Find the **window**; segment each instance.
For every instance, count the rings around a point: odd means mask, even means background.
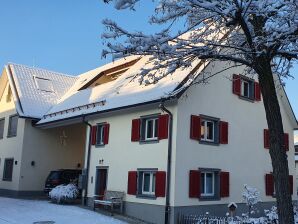
[[[4,134],[4,130],[5,118],[1,118],[0,121],[0,139],[3,139]]]
[[[158,138],[158,118],[148,118],[150,119],[145,119],[145,134],[144,139],[147,140],[157,140]]]
[[[215,138],[214,134],[215,130],[215,122],[210,120],[202,120],[201,125],[201,140],[210,142],[214,142]]]
[[[142,192],[140,192],[144,195],[155,195],[155,172],[143,172],[142,175]]]
[[[6,96],[6,101],[7,103],[11,102],[12,98],[12,91],[10,86],[9,86],[7,95]]]
[[[104,145],[104,126],[105,125],[101,124],[97,126],[96,141],[96,145]]]
[[[108,144],[109,140],[109,136],[110,124],[108,123],[102,123],[94,126],[92,126],[91,133],[91,144],[97,146],[103,146]]]
[[[49,92],[53,92],[54,90],[52,80],[47,79],[38,77],[34,77],[35,82],[36,86],[39,90]]]
[[[261,99],[261,95],[259,83],[254,81],[254,80],[244,76],[240,75],[235,75],[234,73],[233,78],[233,93],[237,95],[241,98],[248,99],[254,101],[260,101]]]
[[[4,164],[3,179],[5,181],[12,181],[13,167],[14,159],[5,159]]]
[[[141,169],[139,170],[138,171],[138,188],[137,193],[138,191],[138,196],[145,197],[156,197],[156,173],[158,172],[157,169]]]
[[[10,137],[14,137],[17,136],[17,132],[18,120],[18,115],[12,115],[14,116],[10,116],[9,119],[8,135],[6,136]]]
[[[200,177],[200,187],[199,185],[200,191],[200,199],[203,200],[216,200],[220,199],[221,195],[220,196],[221,187],[223,187],[224,187],[224,184],[221,186],[220,179],[220,175],[221,171],[219,169],[207,168],[201,168],[199,169]]]
[[[150,116],[152,117],[147,117],[141,118],[141,140],[144,141],[155,141],[159,139],[158,136],[158,128],[159,120],[157,116]]]
[[[201,172],[201,196],[214,196],[215,194],[215,185],[214,187],[215,181],[215,173],[213,172]]]

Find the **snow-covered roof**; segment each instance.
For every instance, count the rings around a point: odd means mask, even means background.
[[[48,71],[43,69],[35,68],[17,64],[10,63],[6,66],[6,70],[8,75],[9,82],[12,88],[15,101],[17,106],[17,110],[20,116],[33,118],[40,119],[48,110],[54,106],[63,95],[68,91],[71,86],[73,86],[78,78],[76,77],[56,72]]]
[[[175,92],[177,88],[182,82],[191,72],[200,61],[200,60],[195,61],[193,66],[186,69],[178,69],[173,73],[161,79],[156,83],[147,85],[139,83],[138,75],[139,75],[142,69],[148,69],[152,68],[154,62],[150,60],[150,56],[144,56],[117,79],[113,81],[91,88],[84,89],[79,91],[78,89],[67,93],[69,97],[63,97],[63,100],[53,107],[38,123],[39,125],[64,119],[74,117],[100,112],[108,111],[114,109],[141,104],[143,103],[160,100],[169,96]],[[199,68],[196,74],[199,73],[201,68]],[[164,75],[161,71],[160,76]]]

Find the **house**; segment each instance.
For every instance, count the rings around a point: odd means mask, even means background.
[[[8,64],[3,70],[0,80],[0,195],[19,197],[44,195],[43,191],[46,179],[50,171],[65,168],[77,169],[83,166],[84,158],[85,136],[85,125],[78,124],[45,130],[37,129],[34,125],[66,92],[76,82],[77,78],[63,74],[15,64]]]
[[[180,69],[163,78],[163,71],[150,71],[157,74],[154,79],[150,73],[141,78],[144,82],[140,83],[140,74],[143,69],[152,70],[153,62],[148,55],[143,57],[129,57],[91,71],[81,75],[70,90],[38,121],[35,127],[47,130],[66,125],[75,125],[83,122],[88,126],[86,135],[84,176],[87,184],[84,194],[91,206],[95,197],[101,197],[105,190],[125,191],[125,214],[153,223],[163,223],[167,220],[176,224],[178,214],[204,213],[208,211],[210,214],[225,215],[228,210],[227,206],[231,201],[238,204],[236,213],[240,214],[247,209],[242,201],[242,193],[244,184],[256,187],[260,192],[262,201],[260,209],[270,207],[275,202],[272,169],[269,153],[268,130],[262,98],[256,77],[244,76],[242,67],[226,69],[220,75],[215,76],[206,83],[206,77],[215,74],[228,66],[225,62],[212,62],[208,64],[200,60],[193,62],[192,68]],[[292,190],[297,188],[293,179],[295,172],[293,129],[298,128],[296,119],[284,90],[276,78],[276,83],[285,133],[285,147],[288,157],[290,174],[289,181]],[[295,192],[293,200],[298,199]]]

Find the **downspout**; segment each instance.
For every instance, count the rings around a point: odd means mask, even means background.
[[[160,109],[165,112],[169,115],[169,132],[168,149],[167,168],[167,172],[166,191],[166,198],[165,217],[165,224],[169,224],[170,218],[170,190],[171,174],[171,170],[172,152],[172,141],[173,123],[173,114],[166,108],[165,107],[163,102],[161,102],[161,103],[159,106]]]
[[[88,126],[90,130],[89,135],[88,147],[87,154],[87,162],[85,170],[86,168],[86,180],[85,180],[86,182],[84,194],[83,206],[84,204],[86,207],[87,203],[88,190],[89,174],[90,159],[91,145],[91,137],[92,125],[85,120],[85,116],[83,116],[83,123],[87,125]]]

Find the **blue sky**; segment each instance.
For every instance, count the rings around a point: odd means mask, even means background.
[[[111,18],[127,29],[134,30],[148,30],[148,33],[158,29],[147,24],[148,17],[152,11],[151,1],[144,1],[138,7],[137,12],[125,11],[116,11],[112,6],[102,3],[102,0],[90,0],[86,1],[78,0],[28,0],[24,1],[16,0],[1,0],[0,3],[0,66],[3,67],[7,62],[12,62],[34,66],[75,75],[79,74],[99,66],[111,60],[109,59],[101,59],[101,53],[103,44],[100,38],[104,28],[100,21],[105,18]],[[286,81],[286,90],[297,117],[298,117],[298,78],[294,80],[290,79]],[[298,65],[292,69],[292,75],[295,77],[298,72]]]

